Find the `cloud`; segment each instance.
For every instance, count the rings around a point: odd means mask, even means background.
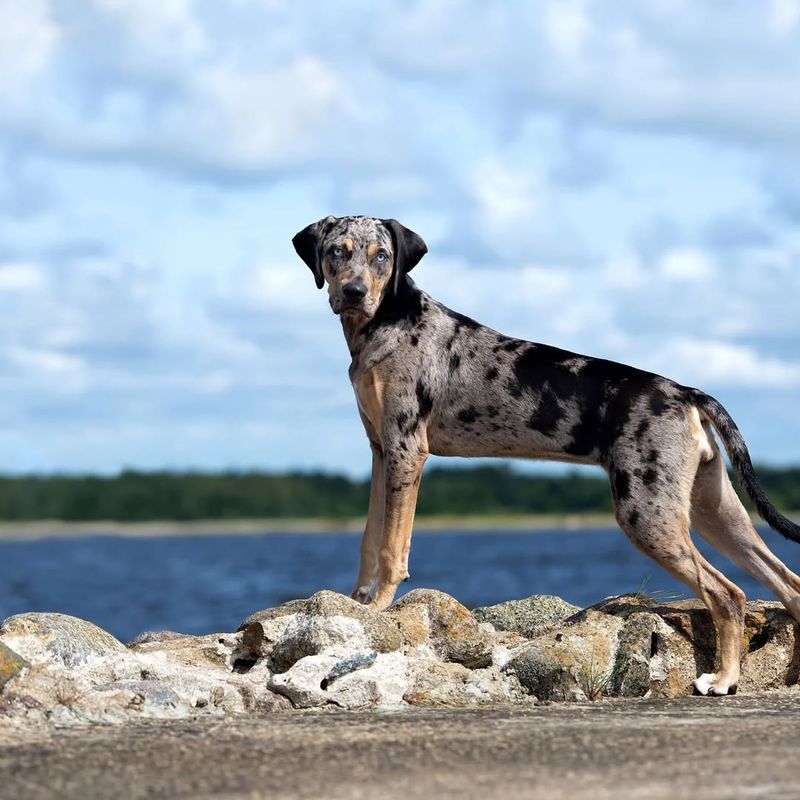
[[[51,65],[51,59],[60,37],[59,28],[51,18],[48,0],[31,0],[23,4],[16,3],[11,0],[3,0],[0,4],[0,97],[6,107],[5,111],[21,106],[28,100],[35,81],[43,76]]]
[[[6,263],[0,265],[0,292],[27,292],[40,288],[42,283],[41,271],[34,264],[19,263]]]
[[[413,274],[421,286],[454,308],[512,334],[642,366],[742,400],[737,416],[762,422],[777,400],[796,405],[800,273],[798,131],[798,2],[738,4],[721,15],[712,3],[573,0],[521,6],[450,0],[380,5],[351,0],[336,5],[254,0],[223,5],[179,0],[146,5],[115,0],[0,2],[0,284],[0,408],[8,421],[0,445],[23,465],[189,464],[319,464],[359,471],[368,457],[346,374],[348,356],[336,321],[289,243],[296,229],[330,212],[397,217],[426,237],[431,252]],[[795,458],[788,433],[782,446],[764,429],[775,457]]]
[[[660,261],[659,268],[662,275],[669,280],[692,282],[706,281],[714,276],[714,268],[705,254],[697,250],[691,249],[679,249],[670,251],[664,254]]]
[[[612,10],[597,2],[547,2],[541,7],[490,6],[466,0],[394,6],[394,23],[386,26],[387,8],[352,3],[351,23],[342,27],[340,8],[314,6],[314,25],[308,25],[307,3],[244,4],[229,16],[248,30],[237,29],[213,9],[183,0],[145,6],[111,0],[93,0],[67,13],[60,4],[37,0],[22,8],[9,2],[0,8],[5,53],[15,79],[2,84],[16,99],[5,115],[5,129],[52,153],[77,158],[110,159],[191,171],[207,178],[269,178],[286,170],[324,163],[338,171],[368,161],[374,170],[387,145],[400,154],[431,142],[414,126],[403,125],[395,109],[426,126],[458,119],[465,112],[488,135],[503,119],[518,127],[533,113],[556,113],[588,125],[669,131],[681,129],[730,141],[773,141],[797,148],[796,78],[800,57],[789,34],[796,24],[796,4],[788,2],[740,7],[736,14],[719,16],[707,4],[619,3]]]
[[[679,337],[666,345],[653,359],[664,363],[664,368],[679,372],[687,382],[711,384],[719,386],[748,387],[762,389],[786,389],[800,387],[800,361],[789,361],[762,355],[747,345],[737,345],[726,342],[686,337]]]

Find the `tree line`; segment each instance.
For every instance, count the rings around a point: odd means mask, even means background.
[[[369,481],[316,472],[279,474],[258,472],[229,472],[217,474],[193,472],[141,472],[127,470],[115,476],[40,476],[0,477],[0,521],[56,519],[71,521],[111,520],[122,521],[266,518],[319,518],[342,519],[366,515],[369,492]],[[469,468],[434,466],[424,472],[417,513],[427,515],[504,515],[546,513],[610,513],[613,507],[607,478],[600,472],[596,476],[577,473],[555,476],[526,474],[503,464]],[[758,476],[774,504],[785,511],[800,511],[800,468],[759,468]]]

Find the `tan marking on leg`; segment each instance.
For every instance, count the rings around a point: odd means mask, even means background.
[[[383,453],[379,445],[372,443],[372,472],[368,515],[360,546],[360,566],[354,589],[351,596],[360,602],[365,603],[369,602],[373,585],[378,577],[378,556],[383,532],[385,512],[385,478]],[[369,429],[370,423],[365,420],[365,427]]]
[[[383,428],[384,408],[384,397],[385,385],[381,376],[377,370],[373,369],[359,374],[354,380],[353,384],[360,412],[369,422],[372,426],[376,442]]]
[[[421,453],[417,462],[409,463],[405,470],[386,476],[386,509],[383,534],[379,554],[378,581],[374,599],[369,607],[382,611],[391,604],[398,586],[406,577],[408,556],[421,474],[427,454]]]

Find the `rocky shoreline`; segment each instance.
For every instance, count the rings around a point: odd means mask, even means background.
[[[609,697],[670,698],[689,695],[696,674],[713,670],[716,645],[711,619],[699,600],[658,604],[643,594],[609,598],[585,610],[545,594],[470,611],[453,598],[436,590],[416,589],[379,614],[344,596],[326,591],[252,614],[233,632],[194,637],[172,632],[144,633],[126,645],[87,621],[59,614],[29,613],[9,617],[0,626],[0,721],[14,725],[45,722],[68,727],[88,723],[122,723],[145,719],[177,719],[270,714],[298,709],[395,710],[418,708],[530,707],[548,701],[586,701]],[[800,673],[800,629],[780,604],[757,601],[748,604],[740,694],[773,690],[796,691]]]

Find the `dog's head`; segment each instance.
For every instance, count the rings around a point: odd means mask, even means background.
[[[293,237],[293,244],[298,254],[312,271],[318,288],[328,285],[329,302],[334,313],[347,317],[369,319],[374,315],[387,292],[397,292],[401,287],[407,273],[417,264],[428,250],[422,238],[393,219],[379,219],[359,216],[337,217],[329,216],[308,226]]]

